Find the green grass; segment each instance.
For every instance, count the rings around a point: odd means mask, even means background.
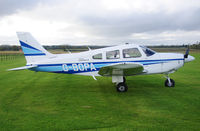
[[[45,73],[40,72],[36,73],[28,70],[22,71],[4,71],[8,69],[25,65],[25,58],[20,58],[14,61],[4,61],[0,63],[0,130],[73,130],[159,130],[200,130],[200,53],[192,53],[196,58],[196,60],[187,64],[186,65],[170,76],[176,81],[176,88],[165,88],[164,85],[165,78],[160,75],[137,76],[127,77],[127,83],[130,89],[125,93],[120,93],[116,92],[115,85],[111,83],[111,78],[103,77],[97,77],[98,81],[94,81],[92,77],[61,74]]]

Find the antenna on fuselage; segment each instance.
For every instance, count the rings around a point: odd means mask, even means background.
[[[188,43],[187,49],[184,55],[184,59],[187,58],[188,58],[189,52],[190,50],[189,45]]]
[[[91,48],[88,46],[87,46],[89,51],[91,51]]]
[[[71,54],[71,51],[68,49],[66,49],[69,54]]]

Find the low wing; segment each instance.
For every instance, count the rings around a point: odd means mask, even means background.
[[[25,66],[11,69],[8,69],[8,71],[12,71],[21,70],[30,69],[38,66],[36,65],[32,65],[30,66]]]
[[[106,76],[129,76],[143,73],[145,72],[143,66],[143,65],[136,63],[116,63],[118,64],[114,64],[107,66],[105,66],[101,68],[100,69],[98,73],[99,75]]]

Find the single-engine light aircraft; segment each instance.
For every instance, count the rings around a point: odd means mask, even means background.
[[[165,87],[175,87],[175,81],[169,77],[169,74],[174,72],[184,65],[185,62],[189,62],[194,60],[195,58],[189,55],[189,48],[187,49],[185,54],[175,53],[158,53],[150,49],[143,46],[132,44],[127,44],[116,46],[92,50],[90,49],[86,51],[78,53],[60,54],[53,54],[44,49],[32,36],[29,32],[17,32],[17,33],[21,47],[24,53],[25,58],[27,62],[26,66],[17,68],[9,69],[10,70],[22,70],[27,69],[38,72],[38,71],[45,72],[61,73],[83,75],[92,76],[96,80],[95,76],[107,76],[112,77],[112,82],[116,84],[116,88],[118,92],[126,92],[128,88],[125,77],[128,76],[138,75],[157,74],[163,74],[166,76]]]

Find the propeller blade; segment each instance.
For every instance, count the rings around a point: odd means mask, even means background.
[[[184,56],[184,58],[188,58],[189,52],[189,45]]]

